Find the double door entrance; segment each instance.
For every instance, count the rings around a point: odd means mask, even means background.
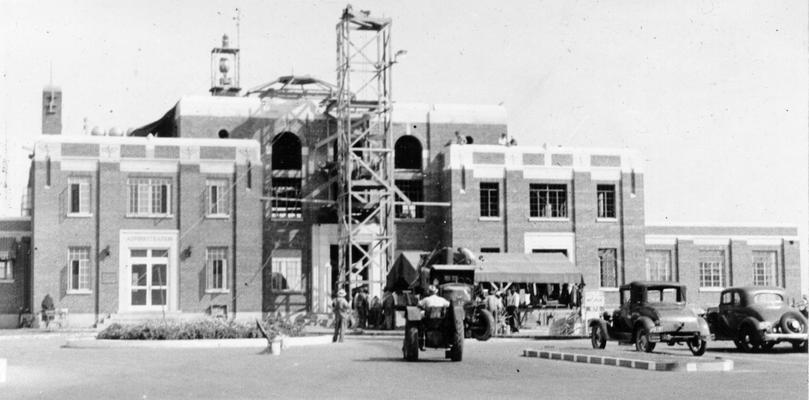
[[[138,310],[143,311],[159,309],[168,305],[168,283],[169,248],[131,248],[129,256],[130,293],[129,300],[130,309],[134,311]]]

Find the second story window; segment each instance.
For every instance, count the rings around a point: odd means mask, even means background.
[[[499,184],[495,182],[480,182],[480,217],[499,217]]]
[[[599,184],[597,187],[597,203],[598,211],[597,218],[604,218],[609,219],[616,218],[616,198],[615,185],[611,184]]]
[[[206,180],[206,214],[209,216],[225,216],[229,215],[228,190],[228,184],[227,180],[219,179],[221,180]]]
[[[420,180],[396,180],[395,185],[413,202],[419,202],[423,201],[423,182]],[[395,207],[395,216],[399,219],[419,219],[424,218],[424,207],[417,205],[405,205],[407,204],[400,205],[396,204]],[[402,201],[398,197],[396,201]]]
[[[529,216],[535,218],[567,218],[567,186],[564,184],[529,184]]]
[[[170,193],[171,183],[170,179],[158,178],[133,178],[128,180],[127,184],[128,194],[128,215],[139,216],[165,216],[170,215],[171,199]]]
[[[68,201],[68,215],[90,215],[90,177],[70,177],[68,180],[68,191],[67,195]]]

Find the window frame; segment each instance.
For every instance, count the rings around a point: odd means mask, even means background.
[[[566,183],[529,183],[528,191],[529,195],[528,203],[529,207],[529,220],[547,220],[562,221],[569,220],[570,214],[568,207],[569,193],[569,185]],[[553,216],[554,203],[551,200],[552,194],[555,194],[555,199],[557,203],[556,208],[558,216]],[[560,191],[563,195],[563,199],[559,203],[559,195]],[[545,196],[546,202],[544,206],[542,205],[543,193]],[[550,216],[548,216],[548,210],[550,210]],[[545,215],[542,214],[545,210]]]
[[[172,208],[172,193],[173,179],[169,177],[129,177],[126,184],[127,190],[127,208],[126,217],[133,218],[162,218],[173,217]],[[165,199],[155,198],[155,188],[165,186]],[[165,202],[165,213],[155,212],[155,199],[159,203]],[[145,207],[141,207],[141,201],[145,201]],[[145,194],[141,192],[141,188],[146,188]],[[133,192],[133,186],[138,189]],[[141,209],[145,210],[142,213]]]
[[[303,203],[301,200],[301,195],[303,186],[303,182],[301,178],[287,178],[273,177],[271,183],[270,194],[273,199],[269,203],[270,220],[303,220]],[[286,196],[282,197],[278,195],[281,189],[286,189],[286,193],[294,193],[293,197]]]
[[[727,252],[723,249],[699,249],[697,265],[698,279],[700,290],[723,290],[727,285]],[[710,259],[715,257],[721,255],[720,259],[721,263]],[[715,264],[719,264],[718,274],[714,269]],[[705,272],[710,272],[710,276],[704,276]],[[706,271],[706,268],[710,268],[710,271]]]
[[[0,259],[0,281],[5,283],[14,282],[14,271],[13,273],[14,265],[14,260],[9,258],[10,259]]]
[[[409,197],[411,201],[419,202],[424,201],[424,193],[423,180],[419,179],[396,179],[394,183],[396,187]],[[396,220],[405,221],[422,221],[425,219],[424,212],[424,206],[416,205],[394,205],[394,214]],[[407,208],[411,216],[406,216],[404,213]],[[412,187],[411,184],[417,184],[417,188]],[[411,194],[415,193],[418,192],[416,196],[411,196]],[[401,201],[401,199],[397,195],[397,201]]]
[[[230,214],[229,181],[225,178],[208,178],[206,181],[205,204],[206,218],[229,218]],[[217,190],[216,199],[214,199],[214,194],[212,193],[215,188]]]
[[[645,253],[646,275],[646,279],[652,281],[658,281],[675,282],[673,268],[672,251],[667,249],[647,249]],[[653,276],[651,268],[649,254],[665,254],[667,263],[665,269],[669,279],[659,279],[660,265],[655,265],[656,276]]]
[[[66,203],[66,217],[88,217],[92,216],[92,188],[91,177],[87,176],[68,176]],[[78,186],[78,211],[73,211],[73,202],[74,198],[73,189],[74,184]]]
[[[599,270],[599,283],[601,288],[617,289],[619,286],[618,255],[617,248],[598,248]],[[613,256],[612,259],[613,263],[612,268],[614,276],[614,285],[605,285],[604,279],[605,277],[604,271],[605,261],[607,261],[606,254],[610,250]],[[605,255],[601,255],[603,251]]]
[[[480,220],[500,220],[501,216],[500,205],[500,187],[499,182],[479,182],[478,189],[479,187],[479,216]],[[494,187],[488,188],[484,188],[484,185],[494,185]],[[486,202],[486,206],[484,207],[484,199]],[[484,193],[486,193],[486,197],[484,198]],[[493,192],[495,196],[491,196]]]
[[[273,257],[271,261],[271,275],[270,292],[304,292],[303,280],[302,257]],[[281,274],[287,284],[287,288],[278,287],[278,286],[274,277],[276,273]],[[289,274],[289,268],[291,264],[297,274],[296,279],[289,279],[293,274]],[[290,285],[289,283],[295,281],[296,285]]]
[[[228,248],[224,246],[214,246],[206,248],[206,256],[205,260],[206,270],[206,284],[205,289],[206,293],[226,293],[230,292],[228,278],[229,274],[228,265]],[[216,266],[217,261],[221,262],[221,282],[219,287],[214,284],[218,282],[215,278]]]
[[[618,206],[617,185],[614,183],[596,183],[596,203],[597,209],[596,218],[600,221],[613,221],[617,220],[618,212]],[[609,215],[609,199],[606,199],[607,195],[612,195],[611,206],[612,216]],[[602,206],[602,200],[601,196],[604,192],[605,198]],[[608,188],[612,190],[605,190]]]
[[[88,294],[93,292],[90,286],[90,271],[91,267],[90,246],[70,246],[67,250],[67,294]],[[74,282],[74,267],[79,269],[76,274],[78,282]],[[87,258],[80,258],[84,256]],[[74,289],[74,283],[76,287]]]
[[[778,252],[775,250],[752,250],[751,258],[752,280],[752,286],[773,286],[777,287],[779,285],[778,274],[779,269],[778,258]],[[758,262],[757,256],[767,255],[772,264],[768,266],[765,265],[765,269],[769,266],[769,271],[763,271],[765,272],[769,272],[769,276],[763,275],[765,279],[763,284],[757,282],[757,278],[759,278],[759,267],[762,263]]]

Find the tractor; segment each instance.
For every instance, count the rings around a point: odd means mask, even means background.
[[[460,249],[456,252],[448,248],[440,248],[429,254],[420,255],[416,265],[409,264],[401,256],[388,275],[386,290],[398,294],[403,300],[399,309],[404,309],[406,318],[403,356],[407,361],[417,361],[419,351],[428,348],[446,349],[445,357],[455,361],[462,361],[463,342],[466,337],[473,337],[481,342],[487,340],[492,336],[494,328],[494,318],[481,302],[476,300],[474,281],[474,256],[467,249]],[[418,299],[425,295],[430,284],[438,287],[438,295],[449,301],[449,307],[430,308],[423,310],[418,307]]]

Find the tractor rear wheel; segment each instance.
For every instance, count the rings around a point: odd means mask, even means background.
[[[493,334],[494,329],[495,325],[494,318],[490,311],[481,308],[478,312],[477,324],[471,327],[471,331],[472,335],[476,340],[481,341],[485,341],[489,339]]]

